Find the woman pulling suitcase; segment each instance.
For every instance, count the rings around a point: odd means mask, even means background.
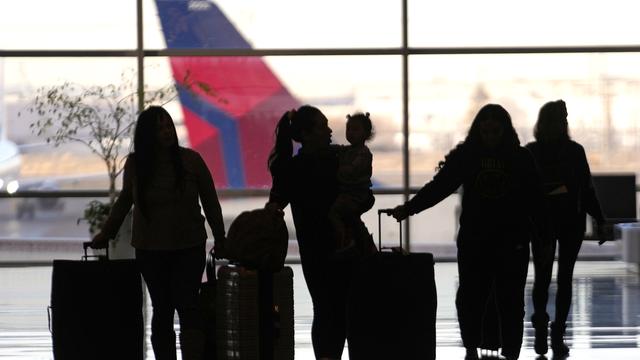
[[[180,342],[183,359],[202,359],[204,348],[203,324],[197,305],[197,299],[205,263],[205,244],[207,236],[199,202],[201,202],[207,220],[214,236],[216,247],[220,247],[226,238],[221,209],[211,175],[205,163],[197,152],[179,146],[173,119],[163,107],[152,106],[140,113],[136,125],[134,139],[134,152],[129,155],[124,167],[123,188],[101,232],[92,239],[91,248],[103,248],[115,236],[130,208],[134,205],[132,245],[136,248],[136,259],[150,294],[153,308],[151,340],[156,360],[176,359],[176,340],[173,328],[174,311],[178,312],[180,323]]]
[[[456,300],[458,319],[467,360],[478,359],[477,349],[481,344],[482,319],[486,304],[495,280],[496,301],[498,305],[502,337],[502,355],[509,359],[518,359],[523,338],[524,295],[529,257],[529,241],[537,239],[535,222],[542,222],[542,195],[538,173],[531,154],[521,146],[509,114],[501,105],[491,104],[485,106],[478,112],[464,141],[452,150],[440,164],[438,173],[409,201],[395,208],[392,214],[399,221],[434,206],[462,186],[462,212],[460,216],[460,229],[457,237],[459,284]]]

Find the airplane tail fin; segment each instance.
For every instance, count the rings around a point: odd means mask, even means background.
[[[188,57],[171,57],[170,62],[174,79],[178,85],[178,93],[191,146],[202,155],[211,171],[217,186],[224,188],[258,188],[271,186],[271,178],[267,169],[267,159],[273,143],[273,131],[282,113],[288,109],[299,106],[299,102],[293,97],[261,57]],[[216,4],[202,0],[156,0],[164,37],[169,49],[201,48],[212,49],[245,49],[251,46]],[[205,86],[190,86],[195,83]]]

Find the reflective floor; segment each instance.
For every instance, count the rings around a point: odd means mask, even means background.
[[[640,283],[638,274],[620,262],[581,262],[577,264],[574,283],[572,312],[569,319],[567,339],[571,347],[571,359],[640,359]],[[52,359],[50,334],[48,330],[47,309],[50,293],[51,267],[0,267],[0,359]],[[438,293],[437,334],[437,358],[442,359],[464,359],[464,350],[461,345],[454,304],[454,297],[457,284],[456,263],[437,263],[436,268],[436,278]],[[296,344],[296,359],[314,359],[310,340],[311,306],[299,265],[292,265],[294,273]],[[521,359],[537,359],[532,347],[534,332],[527,321]],[[530,268],[527,290],[527,319],[531,311],[530,298],[533,272]],[[148,350],[147,359],[153,359],[152,353]],[[555,294],[555,287],[550,291]]]

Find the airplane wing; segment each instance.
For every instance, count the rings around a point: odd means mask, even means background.
[[[216,186],[223,188],[262,188],[271,186],[271,179],[267,167],[268,155],[273,145],[273,133],[278,120],[286,110],[299,106],[299,101],[295,99],[261,57],[239,56],[205,57],[187,57],[171,57],[170,62],[174,79],[178,85],[179,97],[191,147],[201,154],[212,173]],[[191,6],[193,1],[155,0],[168,49],[247,49],[251,47],[218,6],[210,2],[198,1],[198,6]],[[214,92],[209,92],[196,88],[189,88],[183,83],[187,78],[194,82],[207,84]]]

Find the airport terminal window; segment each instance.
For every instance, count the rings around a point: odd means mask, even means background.
[[[0,50],[35,49],[50,50],[59,49],[72,50],[117,49],[134,49],[136,45],[136,2],[128,0],[112,0],[108,1],[90,0],[23,0],[19,1],[0,1]]]
[[[600,54],[586,53],[580,54],[456,55],[412,56],[410,60],[410,104],[411,184],[418,185],[433,175],[433,170],[450,148],[463,139],[477,111],[486,103],[500,103],[509,111],[522,143],[533,141],[533,129],[540,107],[548,101],[563,99],[567,102],[569,127],[572,137],[584,146],[593,172],[627,171],[634,172],[640,169],[640,160],[637,155],[640,144],[640,105],[637,101],[640,94],[640,54]]]
[[[145,0],[144,4],[146,12],[144,21],[145,37],[145,48],[150,49],[181,48],[210,49],[243,49],[248,48],[263,49],[298,48],[302,49],[323,48],[398,48],[401,44],[401,3],[392,1],[374,2],[363,0],[331,0],[319,2],[312,0],[286,0],[246,1],[226,0],[204,1]],[[217,20],[215,25],[199,23],[197,19],[213,19]],[[202,30],[207,26],[215,28],[214,34]],[[188,9],[192,15],[185,15]]]
[[[11,58],[0,58],[0,74],[3,74],[2,81],[2,108],[6,113],[2,115],[7,116],[6,136],[14,142],[23,147],[25,151],[35,152],[37,147],[46,147],[55,153],[59,150],[50,145],[43,144],[44,139],[35,135],[28,126],[35,120],[35,114],[31,114],[25,110],[35,97],[39,88],[48,88],[66,83],[72,83],[80,87],[99,86],[121,83],[121,78],[123,74],[129,78],[133,77],[133,82],[135,86],[135,79],[136,64],[135,59],[106,57],[80,58],[38,57],[31,58],[21,57]],[[136,93],[135,87],[130,92]]]
[[[0,33],[12,36],[0,36],[0,111],[8,139],[21,145],[37,141],[16,113],[37,87],[65,81],[102,84],[117,81],[122,71],[143,69],[144,85],[152,88],[185,78],[184,61],[197,65],[190,75],[226,82],[210,88],[219,95],[205,98],[233,116],[273,115],[294,104],[309,103],[319,106],[330,118],[335,143],[344,143],[344,114],[359,110],[370,111],[378,132],[371,145],[374,156],[374,180],[378,189],[404,191],[404,159],[409,157],[408,185],[420,186],[432,177],[436,165],[451,147],[464,138],[472,117],[483,102],[501,102],[511,113],[523,143],[532,139],[531,129],[540,105],[549,99],[564,98],[569,106],[572,136],[586,146],[593,171],[638,171],[640,66],[640,36],[633,26],[638,4],[616,0],[604,7],[573,0],[558,4],[549,0],[527,4],[496,0],[478,4],[472,1],[408,1],[408,23],[402,22],[402,2],[324,1],[142,0],[142,23],[136,24],[136,1],[120,0],[109,2],[63,0],[52,2],[33,0],[0,4]],[[412,221],[410,234],[418,246],[444,242],[453,246],[457,198],[452,196],[435,211]],[[226,168],[221,159],[211,161],[212,170],[225,176],[217,185],[238,190],[269,187],[263,167],[257,181],[247,181],[246,164],[263,165],[263,153],[255,151]],[[183,145],[217,148],[210,129],[194,139],[188,128],[199,121],[202,109],[195,109],[187,91],[166,106],[177,121]],[[85,154],[77,148],[60,148],[38,153],[37,147],[21,147],[24,157],[38,167],[23,166],[22,176],[35,177],[37,171],[49,177],[66,171],[46,168],[37,156]],[[251,63],[263,76],[247,80],[246,71],[232,88],[226,78]],[[73,168],[69,174],[104,172],[98,159]],[[376,207],[391,206],[401,202],[403,195],[381,195]],[[101,189],[106,181],[67,183],[75,189]],[[243,199],[226,197],[225,206],[237,210],[249,205]],[[404,153],[404,107],[408,114],[409,151]],[[211,72],[210,62],[227,63],[224,71]],[[446,55],[446,47],[457,47],[468,55]],[[59,156],[52,164],[70,166],[75,162]],[[272,127],[261,132],[263,146],[271,136]],[[255,100],[263,96],[276,101],[256,106]],[[403,26],[408,29],[408,47],[403,48]],[[143,44],[137,43],[138,26],[143,30]],[[254,84],[267,81],[272,88],[260,89]],[[370,228],[375,229],[376,219],[367,219]],[[185,8],[193,17],[180,17]],[[408,68],[403,68],[404,56],[408,56]],[[217,19],[214,29],[208,15]],[[408,84],[402,81],[406,69]],[[172,9],[177,4],[184,9]]]
[[[560,1],[551,0],[531,1],[492,0],[479,2],[471,0],[437,1],[409,0],[409,43],[411,47],[486,47],[569,46],[592,46],[637,45],[640,41],[640,34],[637,30],[637,15],[640,11],[640,3],[624,0],[607,1],[606,6],[597,1],[568,0]]]
[[[147,68],[145,78],[155,82],[167,82],[174,79],[182,84],[178,101],[181,107],[173,113],[184,141],[202,153],[211,168],[218,186],[233,188],[268,188],[272,182],[266,166],[276,124],[284,110],[304,104],[313,104],[320,107],[329,119],[334,143],[347,144],[345,137],[345,116],[355,111],[370,111],[376,130],[376,135],[369,145],[374,155],[374,182],[377,187],[400,187],[402,182],[400,57],[394,56],[347,56],[309,57],[191,57],[155,58]],[[230,123],[232,116],[242,120],[237,128]],[[214,125],[220,131],[213,131]],[[202,90],[204,84],[208,91]]]

